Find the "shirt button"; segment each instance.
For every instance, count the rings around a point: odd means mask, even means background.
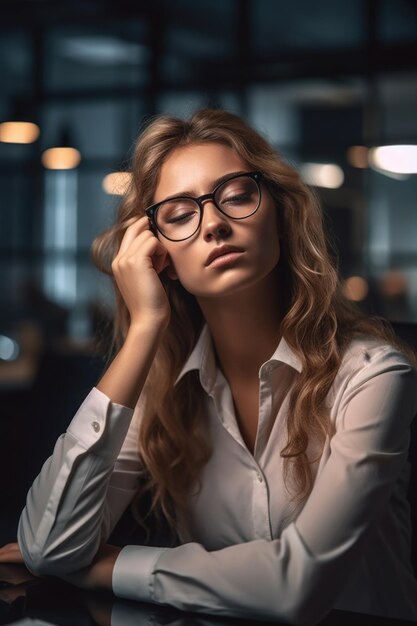
[[[259,482],[261,483],[263,482],[263,478],[262,474],[258,471],[256,472]]]
[[[96,421],[93,421],[91,424],[92,427],[95,432],[99,432],[100,428],[100,424]]]

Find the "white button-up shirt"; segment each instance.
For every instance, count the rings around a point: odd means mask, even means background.
[[[334,433],[319,451],[312,442],[307,451],[312,463],[314,486],[304,505],[298,508],[291,502],[283,481],[283,460],[279,454],[285,443],[290,389],[302,366],[283,337],[269,360],[259,369],[259,422],[253,455],[246,447],[238,427],[230,387],[216,363],[210,334],[206,326],[179,377],[197,368],[204,393],[205,411],[214,450],[202,473],[201,490],[191,498],[191,515],[182,545],[170,549],[131,545],[121,549],[113,571],[113,592],[120,597],[171,605],[184,610],[313,624],[333,608],[417,621],[417,583],[410,564],[410,527],[409,504],[406,497],[410,467],[407,461],[411,422],[417,411],[417,374],[402,354],[377,340],[365,337],[355,339],[349,346],[327,398]],[[113,403],[97,389],[92,389],[33,484],[19,522],[18,541],[28,567],[41,574],[61,575],[90,564],[102,538],[109,535],[135,494],[141,470],[137,450],[137,437],[141,419],[141,402],[134,411]]]

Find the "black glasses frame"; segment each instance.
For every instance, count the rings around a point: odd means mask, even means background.
[[[163,237],[171,241],[177,242],[186,240],[194,236],[200,227],[203,218],[204,202],[210,199],[219,211],[227,217],[234,220],[242,220],[248,218],[258,210],[261,203],[262,196],[260,183],[262,176],[262,172],[242,172],[242,173],[231,176],[217,185],[214,189],[212,193],[204,194],[198,197],[186,196],[176,196],[154,204],[145,209],[145,213],[149,219],[152,230],[156,234],[159,232]],[[156,221],[156,215],[158,210],[161,205],[172,201],[182,199],[193,200],[199,206],[200,210],[199,222],[194,232],[190,235],[181,239],[173,239],[165,235],[158,227]],[[243,217],[233,217],[227,214],[217,203],[215,199],[215,195],[220,188],[230,181],[245,176],[253,179],[257,185],[259,197],[257,206],[250,214]]]

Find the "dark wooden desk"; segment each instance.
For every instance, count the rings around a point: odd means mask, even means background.
[[[198,614],[185,613],[168,608],[116,599],[111,593],[85,592],[56,579],[49,579],[35,580],[0,588],[0,625],[13,624],[22,620],[35,620],[57,626],[149,626],[167,625],[174,626],[264,626],[268,622],[230,618],[220,618]],[[391,619],[334,610],[319,624],[322,626],[409,626],[415,622]],[[9,566],[2,566],[3,578],[5,569]]]

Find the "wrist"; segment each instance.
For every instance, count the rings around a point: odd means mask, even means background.
[[[95,564],[96,570],[93,583],[96,589],[112,589],[112,580],[114,565],[122,548],[114,546],[106,545],[101,550],[96,558]]]
[[[157,337],[162,335],[166,329],[169,323],[169,319],[161,317],[162,318],[152,317],[136,319],[132,319],[128,330],[127,337],[148,336],[153,336]]]

